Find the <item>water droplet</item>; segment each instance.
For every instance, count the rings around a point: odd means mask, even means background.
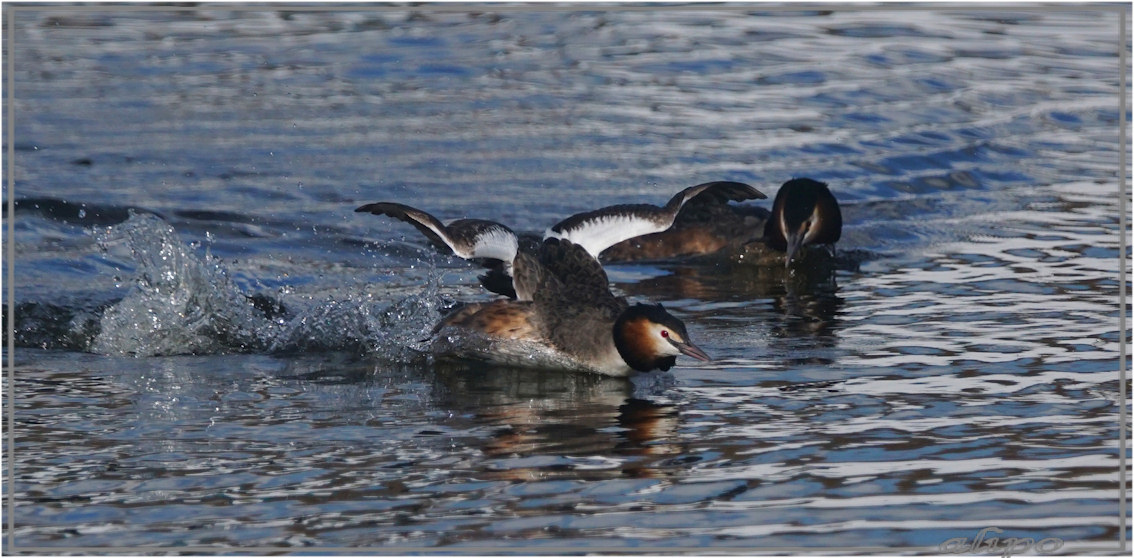
[[[78,213],[78,217],[81,219],[83,219],[86,217],[87,213],[86,213],[85,209],[80,209]]]

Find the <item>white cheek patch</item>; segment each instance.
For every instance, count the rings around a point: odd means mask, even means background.
[[[681,354],[679,349],[672,343],[667,340],[658,338],[662,341],[657,344],[658,351],[661,355],[668,356],[677,356]]]
[[[677,347],[670,341],[681,342],[685,342],[674,331],[655,325],[649,329],[649,333],[651,340],[651,345],[655,353],[660,356],[676,356],[681,354]],[[669,337],[664,337],[660,334],[664,329],[669,331]]]

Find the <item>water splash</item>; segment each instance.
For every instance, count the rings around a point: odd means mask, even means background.
[[[107,354],[147,356],[190,353],[195,354],[222,352],[233,345],[224,341],[239,339],[236,346],[252,344],[255,330],[270,324],[238,290],[221,267],[208,264],[194,256],[179,240],[173,228],[155,215],[132,214],[125,223],[105,230],[97,239],[101,250],[112,252],[123,246],[129,250],[131,260],[137,264],[133,285],[124,299],[106,310],[101,319],[99,334],[92,340],[91,351]]]
[[[398,362],[411,359],[423,349],[419,340],[427,336],[441,306],[439,273],[431,272],[425,291],[397,300],[383,309],[374,294],[353,289],[323,297],[290,295],[285,288],[273,296],[260,293],[248,295],[235,284],[226,269],[207,250],[202,259],[192,247],[182,242],[173,227],[154,214],[132,214],[126,222],[97,233],[98,247],[106,253],[125,252],[136,267],[132,285],[124,298],[104,311],[88,350],[113,355],[148,356],[190,354],[318,352],[346,350],[380,354]]]
[[[397,362],[410,360],[427,349],[424,342],[438,317],[443,303],[438,293],[440,286],[440,274],[430,273],[424,292],[408,295],[381,309],[373,294],[354,290],[336,293],[326,298],[307,297],[303,300],[288,300],[289,306],[304,306],[289,317],[276,320],[278,328],[267,341],[266,352],[280,353],[344,350],[378,354]]]

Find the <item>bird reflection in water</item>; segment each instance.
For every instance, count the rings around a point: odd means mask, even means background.
[[[486,457],[512,461],[504,467],[485,470],[485,477],[507,480],[526,480],[562,477],[610,478],[615,477],[655,478],[667,476],[668,472],[656,466],[655,460],[677,454],[683,450],[676,437],[678,414],[675,406],[656,403],[635,395],[639,389],[630,380],[584,374],[491,367],[470,363],[437,363],[435,404],[482,427],[491,428],[491,433],[476,440]],[[580,467],[565,458],[586,460],[586,456],[596,456],[595,466]]]

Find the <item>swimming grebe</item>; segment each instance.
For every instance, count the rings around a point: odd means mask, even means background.
[[[672,228],[621,242],[606,249],[600,256],[603,262],[624,262],[646,260],[664,260],[717,253],[762,264],[781,263],[789,265],[796,260],[804,246],[823,245],[833,246],[841,237],[842,219],[838,203],[826,184],[807,178],[797,178],[785,182],[776,195],[771,211],[756,207],[731,205],[710,197],[693,200],[679,213]]]
[[[517,291],[532,292],[532,301],[502,299],[465,306],[443,319],[434,331],[433,349],[436,353],[506,365],[579,370],[620,377],[655,370],[670,370],[680,353],[707,362],[711,358],[692,342],[683,323],[659,305],[629,303],[611,293],[607,277],[600,264],[582,247],[567,240],[552,238],[543,241],[535,255],[520,251],[513,266]]]

